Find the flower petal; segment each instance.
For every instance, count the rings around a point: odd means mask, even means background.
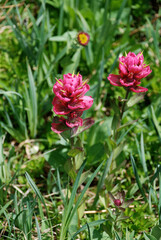
[[[110,82],[112,85],[117,86],[122,86],[120,82],[120,75],[110,74],[109,75],[107,78]]]
[[[53,123],[50,125],[52,126],[51,129],[53,132],[58,133],[58,134],[63,132],[69,129],[66,125],[65,123],[66,119],[62,117],[61,118],[55,117],[54,116]]]
[[[133,92],[139,93],[142,92],[147,92],[148,90],[149,89],[139,86],[136,86],[128,88]]]
[[[68,109],[68,108],[58,97],[54,97],[52,104],[53,104],[53,110],[56,114],[60,115],[64,115],[70,113],[70,109]]]
[[[72,102],[68,104],[68,108],[72,110],[83,111],[87,110],[88,109],[92,106],[93,102],[93,98],[89,96],[85,96],[81,97],[75,101]]]
[[[79,117],[77,118],[71,119],[67,119],[66,121],[66,125],[71,128],[78,126],[82,126],[83,124],[83,119]]]
[[[129,78],[125,79],[120,78],[120,82],[122,85],[123,86],[128,87],[134,85],[135,81],[136,83],[135,79],[127,79]]]

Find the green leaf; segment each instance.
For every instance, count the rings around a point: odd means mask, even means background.
[[[121,239],[117,232],[115,231],[114,231],[116,238],[116,240],[121,240]]]
[[[132,125],[132,124],[137,122],[139,120],[134,120],[132,121],[120,126],[117,130],[118,131],[119,131],[128,126]]]
[[[104,169],[102,175],[99,180],[97,187],[97,190],[93,205],[95,206],[98,200],[99,196],[99,192],[100,192],[102,188],[106,177],[108,173],[109,172],[113,157],[113,153],[111,153],[111,155],[107,160],[105,164]]]
[[[113,130],[117,130],[117,129],[119,125],[120,119],[120,115],[117,113],[115,113],[113,118],[112,123],[111,129]]]
[[[71,149],[68,153],[68,156],[73,157],[74,157],[83,151],[81,150],[83,149],[77,148],[73,148],[75,149]]]
[[[156,226],[152,228],[151,233],[151,235],[155,237],[157,240],[161,240],[161,225],[156,225]]]
[[[159,216],[159,224],[161,224],[161,171],[159,174],[159,202],[158,207],[159,209],[158,208]]]
[[[36,185],[33,181],[29,174],[26,172],[25,175],[28,182],[32,189],[35,193],[36,195],[44,205],[46,208],[46,205],[44,199]]]
[[[38,240],[39,240],[43,239],[41,237],[41,233],[38,222],[37,217],[35,215],[36,228],[37,230]]]
[[[51,150],[47,152],[44,153],[44,157],[49,164],[55,168],[60,167],[61,167],[65,164],[66,160],[66,159],[63,155],[61,151],[61,149],[54,149],[52,150]]]
[[[147,202],[147,198],[143,189],[143,187],[140,180],[136,165],[135,161],[132,155],[132,153],[130,156],[132,164],[133,169],[137,184],[142,194],[142,196],[143,196],[145,201]]]
[[[159,42],[157,38],[156,32],[152,24],[151,25],[151,21],[146,17],[148,23],[150,27],[151,33],[153,40],[155,50],[156,56],[157,54],[158,59],[160,59],[160,51]]]
[[[0,212],[0,217],[4,212],[13,202],[13,200],[11,200],[5,204],[1,209]]]
[[[0,94],[7,95],[16,95],[20,97],[21,99],[22,97],[22,95],[17,92],[11,91],[6,91],[0,90]]]
[[[148,176],[148,171],[145,157],[144,143],[143,134],[141,131],[141,140],[140,138],[141,144],[141,159],[140,159],[142,164],[145,175],[146,176]]]
[[[27,113],[28,118],[29,122],[29,125],[31,137],[35,137],[37,132],[37,122],[38,116],[37,103],[36,88],[34,78],[29,64],[27,60],[28,79],[29,81],[29,92],[26,85],[26,104],[28,108]]]
[[[131,107],[143,99],[144,99],[145,93],[137,93],[134,95],[128,100],[127,105],[129,107]]]
[[[151,104],[151,114],[153,123],[157,133],[161,141],[161,126],[160,126],[155,114],[153,106]]]
[[[126,144],[122,142],[122,143],[117,146],[118,147],[114,149],[113,154],[113,159],[116,159],[122,151],[125,145]]]
[[[87,153],[87,160],[89,164],[91,164],[89,163],[95,164],[99,162],[106,157],[105,152],[104,144],[102,143],[97,143],[88,148]]]
[[[89,223],[88,222],[88,226],[87,225],[87,224],[84,225],[73,235],[71,239],[74,240],[77,235],[81,232],[87,229],[88,229],[88,227],[89,225],[90,229],[92,227],[94,227],[103,223],[107,221],[106,219],[102,219],[100,220],[94,221]]]
[[[144,233],[145,240],[158,240],[153,236],[149,234],[145,233]]]
[[[75,53],[72,58],[71,61],[72,59],[72,63],[67,66],[64,68],[63,73],[66,74],[70,72],[70,73],[74,71],[75,73],[77,70],[77,68],[79,64],[80,60],[81,52],[81,48],[79,48]]]

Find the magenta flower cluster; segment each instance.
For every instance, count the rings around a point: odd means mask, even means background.
[[[64,75],[63,74],[63,79],[60,79],[54,84],[53,91],[55,94],[55,96],[52,103],[53,105],[53,111],[58,115],[62,115],[64,116],[54,118],[51,129],[56,133],[60,133],[71,128],[78,127],[83,125],[83,120],[81,116],[85,110],[89,109],[92,106],[93,102],[93,98],[89,96],[85,96],[85,94],[90,88],[86,81],[82,81],[82,76],[79,74],[77,75],[69,73]]]
[[[148,91],[148,89],[137,85],[141,84],[141,79],[142,79],[149,75],[152,71],[148,65],[144,64],[144,58],[142,52],[141,52],[136,55],[132,52],[129,52],[126,57],[124,56],[120,57],[119,60],[119,75],[111,74],[108,77],[108,79],[112,85],[117,86],[128,88],[131,91],[139,93],[140,92],[144,92]]]

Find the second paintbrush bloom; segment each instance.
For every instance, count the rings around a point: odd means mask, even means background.
[[[139,93],[140,92],[144,92],[148,91],[148,89],[140,86],[137,86],[141,84],[141,79],[142,79],[149,75],[152,71],[149,66],[144,63],[144,58],[142,52],[141,52],[136,55],[132,52],[130,52],[126,55],[128,56],[123,56],[119,58],[119,75],[111,74],[108,77],[108,79],[112,85],[126,88],[131,91]]]

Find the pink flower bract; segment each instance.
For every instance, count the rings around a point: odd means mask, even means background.
[[[116,199],[115,198],[114,203],[116,206],[121,206],[122,204],[122,203],[120,199]]]
[[[129,52],[126,57],[124,56],[120,57],[119,60],[119,75],[111,74],[108,77],[108,79],[112,85],[117,86],[128,88],[131,91],[139,93],[140,92],[144,92],[148,91],[148,89],[137,85],[141,84],[141,79],[144,78],[149,75],[152,71],[148,65],[144,64],[144,58],[142,52],[141,52],[136,55],[132,52]]]
[[[56,118],[52,124],[52,130],[57,133],[60,133],[70,128],[82,126],[83,124],[83,119],[79,117],[83,114],[83,112],[91,107],[93,103],[93,98],[90,96],[84,96],[84,95],[90,88],[86,81],[82,81],[82,76],[79,74],[77,75],[69,73],[64,75],[63,74],[63,79],[56,80],[58,81],[54,84],[53,91],[56,95],[54,98],[52,103],[53,105],[53,111],[58,115],[64,115],[64,117],[56,117]]]

